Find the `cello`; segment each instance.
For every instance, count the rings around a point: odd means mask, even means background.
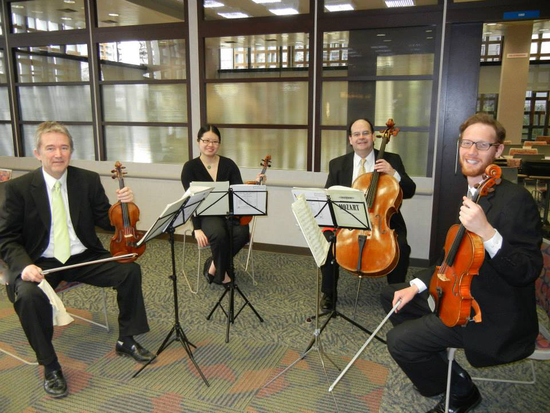
[[[357,275],[378,277],[386,275],[396,267],[399,259],[399,249],[397,241],[397,235],[394,230],[389,227],[391,216],[398,211],[403,198],[402,191],[398,181],[392,176],[376,171],[359,176],[353,183],[352,188],[362,190],[365,194],[369,218],[372,228],[368,230],[357,230],[343,229],[338,232],[336,243],[336,260],[341,267]],[[382,137],[382,142],[377,159],[383,159],[386,145],[389,141],[391,136],[396,136],[400,130],[395,127],[394,119],[389,119],[386,124],[387,128],[376,137]]]
[[[111,206],[108,212],[111,225],[115,227],[115,232],[110,241],[110,252],[115,257],[120,255],[136,253],[135,256],[119,261],[124,263],[133,262],[144,253],[146,247],[145,243],[138,247],[136,245],[139,240],[144,236],[144,232],[136,230],[136,224],[139,219],[140,210],[134,202],[124,203],[120,201]],[[115,167],[112,171],[112,179],[118,179],[120,189],[125,187],[123,176],[127,173],[122,170],[126,168],[117,160]]]
[[[477,275],[485,257],[485,249],[480,236],[465,229],[462,224],[455,224],[448,231],[445,243],[445,257],[442,265],[437,266],[430,282],[429,292],[435,301],[435,312],[446,326],[451,327],[458,325],[465,325],[469,321],[482,322],[481,310],[477,302],[471,294],[470,288],[473,277]],[[495,190],[494,186],[500,184],[501,168],[493,164],[487,167],[482,181],[477,185],[475,194],[471,198],[474,203],[478,203],[480,198]],[[474,318],[470,317],[472,308],[474,309]]]

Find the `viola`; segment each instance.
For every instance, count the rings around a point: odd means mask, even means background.
[[[394,230],[389,227],[391,216],[398,211],[403,198],[402,191],[398,181],[392,176],[374,171],[375,172],[362,174],[353,182],[352,187],[363,191],[366,195],[366,201],[368,209],[368,213],[372,228],[368,230],[357,230],[343,229],[338,232],[336,244],[336,260],[341,267],[357,275],[378,277],[386,275],[396,267],[399,259],[399,249],[397,241],[397,235]],[[386,145],[392,136],[397,136],[399,129],[395,127],[394,119],[389,119],[386,124],[387,128],[379,133],[382,141],[377,160],[383,158]]]
[[[260,173],[261,176],[260,176],[259,180],[255,181],[246,181],[245,184],[256,185],[262,185],[263,180],[263,176],[264,176],[268,167],[271,167],[271,156],[267,154],[260,164],[263,167]],[[253,217],[254,216],[243,216],[239,218],[240,220],[240,225],[248,225],[251,221]]]
[[[437,266],[430,283],[429,291],[436,304],[435,312],[446,326],[465,325],[468,321],[481,322],[482,318],[480,307],[471,294],[470,288],[473,277],[477,275],[485,257],[485,252],[483,241],[480,236],[465,229],[463,225],[455,224],[448,231],[445,244],[445,257],[441,266]],[[478,203],[480,198],[493,191],[495,186],[501,182],[501,169],[496,165],[489,165],[486,169],[483,179],[477,186],[475,195],[471,198],[473,202]],[[470,317],[474,309],[474,318]]]
[[[113,256],[136,253],[136,256],[127,259],[119,260],[124,263],[133,262],[144,253],[146,247],[145,243],[138,247],[136,245],[139,240],[144,236],[144,232],[136,230],[136,224],[139,220],[140,210],[134,202],[124,203],[120,201],[111,206],[108,212],[111,225],[115,227],[115,232],[110,241],[110,251]],[[112,171],[112,179],[118,179],[120,189],[125,187],[123,176],[128,172],[123,172],[124,166],[117,160],[115,167]]]

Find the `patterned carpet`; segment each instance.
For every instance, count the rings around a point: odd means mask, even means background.
[[[244,309],[231,327],[229,344],[225,343],[226,320],[222,311],[217,310],[209,322],[205,318],[223,291],[222,287],[206,284],[202,278],[198,295],[190,293],[183,278],[179,276],[180,321],[187,337],[197,347],[192,354],[212,386],[205,385],[180,344],[176,341],[136,378],[130,378],[139,367],[131,359],[118,357],[114,352],[116,328],[110,332],[79,320],[68,326],[56,329],[54,343],[69,384],[70,396],[60,400],[49,399],[41,388],[42,369],[26,365],[0,352],[0,412],[107,412],[389,412],[424,412],[436,403],[414,392],[410,383],[389,356],[383,344],[373,341],[331,394],[327,390],[339,373],[327,358],[323,358],[328,377],[324,373],[319,352],[314,350],[263,390],[263,385],[299,357],[313,337],[314,324],[306,321],[314,313],[316,272],[312,258],[287,254],[256,252],[255,256],[256,286],[244,272],[238,271],[238,284],[265,321],[261,323],[249,307]],[[151,331],[138,339],[147,348],[156,351],[174,323],[169,243],[163,240],[153,240],[140,261],[144,275],[143,286]],[[533,387],[498,383],[479,383],[483,401],[475,412],[547,412],[550,405],[550,366],[548,362],[536,362],[537,382]],[[342,369],[369,336],[341,319],[333,319],[321,335],[321,342],[329,358]],[[15,352],[31,360],[33,356],[3,288],[0,294],[0,348]],[[373,331],[385,315],[377,302],[380,290],[385,284],[385,279],[363,280],[357,311],[357,321]],[[67,293],[63,299],[72,312],[102,321],[99,289],[87,286]],[[339,310],[352,318],[358,278],[345,273],[341,275]],[[473,375],[529,376],[530,364],[521,362],[508,366],[473,371]],[[197,258],[195,245],[188,245],[185,266],[187,274],[195,281]],[[116,327],[117,308],[113,291],[107,291],[109,323]],[[182,244],[177,242],[177,273],[181,274]],[[462,354],[457,357],[471,371]],[[384,337],[389,325],[383,327],[380,335]],[[409,276],[419,269],[411,268]]]

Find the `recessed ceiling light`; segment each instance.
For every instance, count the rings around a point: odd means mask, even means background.
[[[348,3],[348,4],[329,5],[325,5],[325,8],[330,12],[349,11],[354,9],[353,5]]]
[[[375,36],[380,37],[384,37],[387,35],[383,33],[379,33]]]
[[[43,11],[35,10],[30,10],[30,12],[37,14],[43,14]]]
[[[109,13],[108,15],[112,17],[119,17],[119,14],[117,13]]]
[[[432,29],[428,29],[424,31],[427,33],[431,33],[434,31]]]
[[[274,3],[278,3],[282,1],[280,0],[251,0],[254,2],[258,4],[263,4]]]
[[[64,0],[64,3],[70,4],[74,4],[75,2],[75,0]]]
[[[239,12],[229,12],[225,13],[219,13],[217,14],[225,18],[231,19],[242,18],[246,18],[250,16],[246,14]]]
[[[415,6],[415,4],[414,0],[385,0],[385,3],[388,8],[399,7],[406,7]]]
[[[204,4],[204,8],[216,8],[223,7],[224,5],[223,3],[212,0],[205,0]]]
[[[497,25],[497,23],[487,23],[487,26],[493,26]]]
[[[486,32],[483,34],[488,35],[490,35],[494,33],[492,32]]]
[[[67,20],[65,21],[72,20],[72,18],[68,17],[62,16],[61,19],[62,20]]]
[[[291,8],[281,8],[279,9],[269,9],[270,12],[274,14],[279,16],[288,15],[295,15],[300,13],[295,9]]]
[[[20,5],[13,5],[10,7],[17,9],[24,9],[24,6]]]
[[[386,42],[390,42],[393,40],[389,39],[385,39],[382,41]]]
[[[431,36],[428,37],[425,38],[429,40],[433,39],[433,37]]]

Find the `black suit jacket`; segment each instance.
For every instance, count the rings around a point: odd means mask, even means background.
[[[325,188],[335,185],[339,185],[351,187],[353,175],[353,163],[354,151],[347,154],[331,160],[329,164],[329,174],[325,186]],[[400,186],[403,192],[403,199],[411,198],[415,194],[416,186],[414,182],[407,174],[401,159],[399,155],[391,153],[385,152],[383,158],[398,172],[401,177]],[[392,216],[390,223],[390,227],[396,230],[398,236],[405,237],[407,234],[406,224],[400,211]],[[375,158],[378,158],[378,150],[375,150]]]
[[[46,186],[41,167],[25,175],[9,181],[4,184],[5,197],[4,202],[0,209],[0,257],[9,265],[8,294],[13,298],[13,291],[9,288],[14,286],[15,280],[26,266],[34,263],[43,253],[48,245],[50,235],[51,215]],[[69,166],[67,172],[67,186],[70,214],[76,234],[85,247],[96,252],[105,251],[95,232],[95,225],[107,230],[113,230],[108,217],[110,205],[98,174],[82,169]]]
[[[473,366],[480,367],[506,363],[522,359],[533,353],[538,329],[535,296],[535,281],[540,275],[543,263],[541,248],[542,239],[540,215],[531,194],[522,187],[505,180],[493,192],[481,199],[479,203],[485,211],[488,221],[503,236],[503,244],[498,253],[491,259],[487,252],[478,276],[472,278],[471,293],[479,304],[482,314],[482,323],[469,322],[464,328],[464,348],[468,360]],[[424,272],[420,278],[429,286],[430,276]]]

